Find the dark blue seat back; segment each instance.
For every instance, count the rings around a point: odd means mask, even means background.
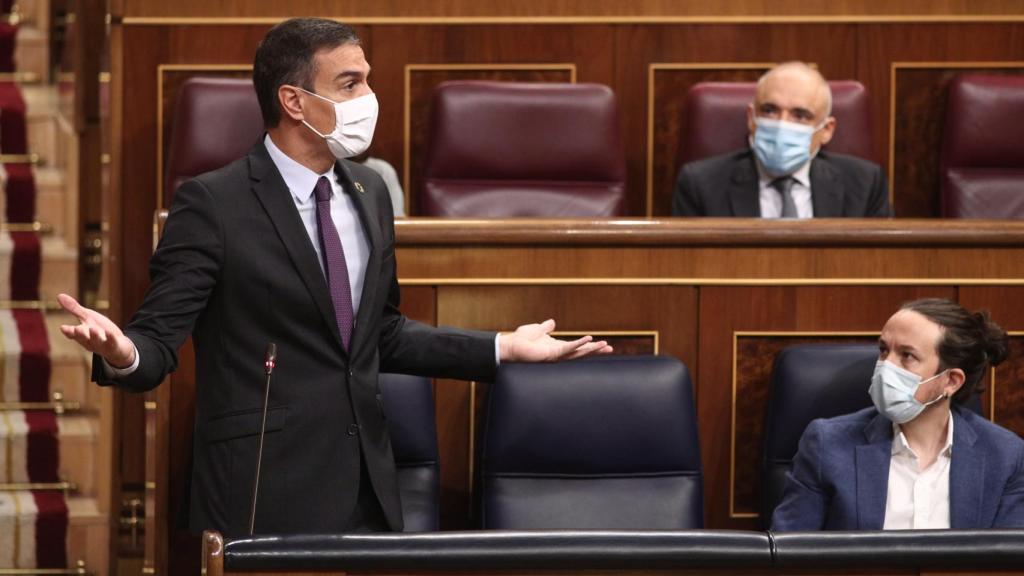
[[[407,532],[439,530],[439,480],[440,476],[433,393],[429,378],[394,374],[380,374],[379,378],[384,412],[386,416],[398,472],[398,478],[405,528]]]
[[[702,469],[692,386],[686,367],[676,359],[662,356],[626,357],[597,358],[556,364],[503,364],[490,393],[488,420],[483,447],[482,477],[483,489],[482,518],[484,528],[505,529],[677,529],[703,527]]]

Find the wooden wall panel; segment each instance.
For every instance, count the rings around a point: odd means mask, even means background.
[[[866,24],[858,27],[856,51],[857,75],[868,88],[871,98],[876,146],[888,151],[888,170],[893,193],[895,213],[899,217],[933,217],[938,215],[937,190],[926,180],[914,180],[915,176],[933,176],[934,168],[916,170],[915,165],[936,166],[938,134],[935,126],[906,124],[893,140],[894,124],[906,120],[912,123],[917,114],[903,119],[901,113],[923,103],[903,100],[898,93],[895,107],[892,97],[902,83],[892,84],[893,67],[898,63],[909,66],[972,62],[1014,62],[1024,59],[1024,26],[1010,23],[901,23],[897,24]],[[912,78],[909,98],[921,98],[922,92],[930,88],[914,88]],[[934,91],[935,97],[943,98],[941,91]],[[933,100],[927,107],[931,108],[937,105]],[[902,111],[893,116],[893,108]]]
[[[940,170],[941,152],[946,115],[946,97],[949,84],[957,75],[971,73],[1024,75],[1024,61],[1017,63],[966,63],[952,62],[894,63],[892,77],[894,82],[892,100],[894,107],[892,117],[893,154],[892,159],[893,189],[898,189],[897,202],[897,214],[906,217],[941,217]]]
[[[666,18],[717,17],[721,18],[754,17],[767,18],[790,17],[832,17],[842,15],[876,17],[883,15],[948,15],[975,16],[990,14],[1017,15],[1024,11],[1024,3],[1019,0],[894,0],[883,3],[843,0],[824,2],[817,0],[791,0],[767,3],[762,0],[699,0],[683,2],[676,0],[636,0],[632,2],[617,0],[564,0],[557,2],[534,0],[511,2],[481,2],[473,0],[393,0],[388,2],[357,0],[341,3],[331,0],[286,0],[275,2],[184,0],[169,3],[161,0],[113,0],[111,10],[116,16],[158,18],[181,17],[204,18],[284,18],[300,14],[355,18],[533,18],[545,17],[566,18]]]
[[[757,427],[757,414],[763,414],[769,375],[761,368],[757,378],[749,374],[743,378],[744,390],[733,390],[733,365],[740,360],[732,358],[733,341],[737,332],[768,332],[781,335],[797,332],[877,332],[893,312],[905,301],[927,296],[956,297],[956,290],[946,287],[885,286],[881,287],[827,286],[738,286],[734,287],[702,287],[700,295],[700,343],[698,408],[705,478],[705,500],[708,527],[754,529],[757,525],[756,489],[750,481],[756,477],[760,459],[750,460],[753,455],[759,455],[759,433],[749,430],[742,434],[744,461],[737,457],[733,468],[730,440],[734,429]],[[756,402],[749,398],[733,421],[732,406],[740,392],[746,395],[756,394]],[[743,359],[743,365],[771,364],[772,358]],[[743,485],[738,494],[733,483],[735,477]],[[737,510],[733,509],[734,497],[741,497]]]

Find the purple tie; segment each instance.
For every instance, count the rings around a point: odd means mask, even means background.
[[[335,312],[336,320],[345,350],[349,350],[353,324],[353,308],[349,278],[344,252],[338,233],[330,214],[331,185],[326,177],[320,176],[314,189],[317,205],[317,218],[320,247],[329,289]]]

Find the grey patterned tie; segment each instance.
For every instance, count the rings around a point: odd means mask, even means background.
[[[331,185],[326,177],[320,176],[315,187],[316,207],[319,241],[328,285],[335,312],[336,321],[345,349],[349,350],[354,318],[350,284],[345,256],[339,235],[330,214]]]
[[[792,176],[783,176],[771,182],[771,186],[780,193],[783,203],[781,218],[798,218],[798,215],[795,203],[792,197],[791,190],[795,180]]]

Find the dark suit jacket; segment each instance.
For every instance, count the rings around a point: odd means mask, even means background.
[[[262,533],[343,531],[354,507],[363,454],[374,488],[392,530],[403,529],[395,466],[378,385],[378,370],[474,380],[492,380],[495,372],[494,334],[434,328],[406,319],[399,311],[392,207],[384,184],[373,170],[346,160],[334,167],[355,205],[371,246],[364,286],[349,353],[343,349],[325,277],[288,189],[261,140],[246,156],[223,168],[188,181],[177,190],[162,239],[150,263],[151,284],[143,303],[124,330],[139,349],[141,364],[136,372],[113,383],[138,391],[154,388],[177,365],[176,351],[191,332],[196,354],[196,418],[190,523],[194,530],[214,528],[233,536],[247,533],[264,383],[263,356],[268,342],[277,343],[278,361],[273,377],[255,529]],[[105,380],[98,361],[94,363],[94,380]]]
[[[680,169],[673,197],[673,216],[742,217],[760,217],[759,182],[754,153],[748,148],[738,151],[686,164]],[[887,217],[891,215],[886,180],[879,166],[856,157],[831,153],[821,150],[812,161],[809,173],[814,217],[819,218],[848,217]]]
[[[881,530],[884,523],[893,432],[891,422],[871,407],[848,415],[813,421],[804,432],[781,500],[772,517],[772,530]],[[953,445],[949,476],[950,528],[957,529],[1024,527],[1024,441],[1015,434],[988,421],[969,410],[953,406]]]

